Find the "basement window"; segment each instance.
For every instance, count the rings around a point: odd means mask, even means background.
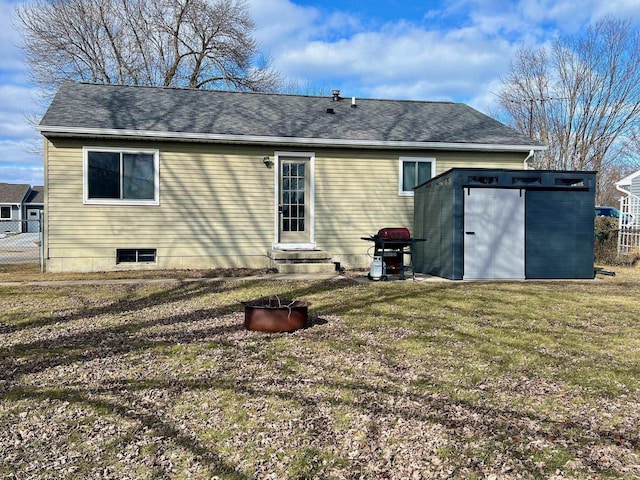
[[[116,249],[116,264],[125,263],[154,263],[156,260],[156,249]]]

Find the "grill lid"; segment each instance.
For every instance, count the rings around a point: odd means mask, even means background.
[[[410,240],[410,233],[408,228],[404,227],[399,227],[395,228],[383,228],[379,230],[376,236],[383,239],[388,240]]]

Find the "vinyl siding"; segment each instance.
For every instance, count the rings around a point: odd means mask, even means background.
[[[262,164],[263,150],[220,148],[210,148],[203,144],[149,144],[130,142],[84,142],[57,140],[48,144],[48,254],[52,270],[65,269],[64,264],[87,270],[115,268],[115,249],[120,248],[157,248],[158,267],[213,267],[220,256],[220,266],[228,266],[230,261],[250,266],[266,265],[265,254],[273,239],[273,171]],[[160,206],[83,205],[82,145],[136,148],[158,148],[160,152]]]
[[[631,183],[630,192],[631,194],[637,196],[635,197],[640,197],[640,176],[638,176],[633,179]]]
[[[179,143],[54,139],[46,144],[47,216],[47,269],[51,271],[72,270],[108,270],[123,267],[115,265],[115,251],[119,248],[156,248],[158,260],[156,264],[139,264],[139,268],[206,268],[236,266],[262,267],[267,265],[266,253],[274,241],[275,221],[274,169],[265,167],[261,161],[264,155],[274,158],[274,150],[287,150],[280,148],[209,145],[202,143]],[[490,154],[357,150],[315,149],[315,240],[318,248],[329,251],[346,264],[366,264],[368,245],[359,238],[371,234],[384,226],[413,226],[413,198],[398,196],[398,160],[400,156],[435,157],[438,174],[454,166],[484,166],[494,168],[521,168],[525,154]],[[159,149],[160,206],[83,205],[83,146]]]

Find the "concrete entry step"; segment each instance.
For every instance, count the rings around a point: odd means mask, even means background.
[[[331,253],[320,250],[272,250],[267,251],[267,255],[270,260],[270,267],[278,270],[278,273],[287,274],[330,274],[335,272],[335,265],[332,261],[332,257]]]
[[[320,250],[268,250],[268,257],[273,260],[279,262],[297,263],[308,262],[331,262],[332,255],[328,252]]]

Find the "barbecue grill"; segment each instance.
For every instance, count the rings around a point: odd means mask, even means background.
[[[374,278],[370,272],[369,277],[371,279],[387,280],[389,275],[398,275],[400,280],[405,280],[405,271],[410,270],[412,273],[412,277],[415,281],[415,274],[410,260],[408,265],[403,262],[406,254],[411,260],[415,243],[425,241],[425,239],[417,238],[412,238],[408,229],[404,227],[395,228],[383,228],[378,231],[376,235],[360,238],[363,240],[374,242],[373,253],[374,262],[378,259],[382,264],[382,270],[380,278]]]

